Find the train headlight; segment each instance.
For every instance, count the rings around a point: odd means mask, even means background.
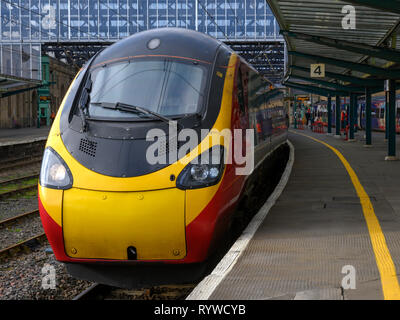
[[[68,189],[72,187],[72,181],[73,183],[72,175],[68,167],[59,154],[50,147],[45,149],[45,150],[42,162],[39,181],[40,185],[44,187],[56,189]]]
[[[224,168],[224,148],[221,146],[215,146],[200,155],[185,167],[179,175],[177,179],[177,187],[180,189],[192,189],[206,187],[214,185],[218,183],[222,175]]]
[[[197,181],[202,181],[206,180],[209,174],[209,169],[208,165],[195,165],[191,166],[190,174],[193,179]]]

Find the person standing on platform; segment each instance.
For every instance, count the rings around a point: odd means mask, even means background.
[[[306,115],[307,127],[310,127],[310,120],[311,116],[310,109],[307,109]]]
[[[345,129],[346,125],[346,118],[347,118],[345,110],[342,110],[341,115],[341,128],[342,130]]]
[[[311,114],[310,113],[311,127],[313,127],[315,116],[315,111],[313,107],[313,110]]]
[[[52,111],[50,116],[51,122],[52,123],[53,123],[56,115],[54,111]]]

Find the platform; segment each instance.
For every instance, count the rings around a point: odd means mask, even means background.
[[[308,130],[292,130],[288,137],[294,147],[294,161],[290,177],[282,193],[247,245],[243,250],[232,249],[227,255],[237,255],[237,259],[227,259],[224,266],[220,265],[196,287],[188,298],[193,299],[341,299],[389,299],[400,298],[397,278],[394,274],[400,270],[400,173],[400,161],[384,161],[388,146],[383,133],[373,133],[373,148],[365,148],[362,139],[363,132],[358,133],[358,141],[348,142],[323,134],[312,133]],[[336,153],[325,145],[310,138],[310,136],[327,143],[338,150],[348,162],[368,196],[363,196],[363,207],[347,169]],[[349,281],[342,282],[352,267],[355,272],[355,289],[348,288]],[[368,207],[368,197],[372,206]]]
[[[37,141],[46,140],[50,131],[50,127],[44,127],[38,128],[33,127],[29,128],[7,129],[0,129],[0,147],[5,146],[16,144],[20,144],[29,143]]]

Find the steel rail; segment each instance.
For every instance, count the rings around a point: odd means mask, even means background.
[[[11,162],[13,163],[9,163],[9,161],[5,162],[5,164],[1,164],[0,162],[0,171],[13,169],[16,168],[32,164],[41,162],[42,158],[42,156],[38,157],[34,157],[36,158],[28,157],[24,159],[28,159],[30,160]]]
[[[0,250],[0,260],[3,258],[7,256],[12,256],[14,252],[18,252],[26,248],[32,247],[34,245],[39,242],[39,244],[42,240],[46,239],[46,236],[44,232],[42,233],[34,236],[28,239],[22,241],[16,244],[10,246],[6,248]]]
[[[109,293],[113,287],[98,283],[95,283],[91,285],[91,286],[84,290],[73,298],[71,299],[74,300],[92,300],[98,298],[98,297],[108,293]]]
[[[39,174],[34,174],[32,175],[24,176],[11,179],[3,181],[0,181],[0,187],[5,185],[8,184],[17,183],[36,178],[40,177],[39,176]]]
[[[15,189],[1,193],[0,194],[0,200],[2,200],[5,198],[7,198],[15,194],[20,194],[25,192],[34,190],[37,188],[37,184],[33,185],[23,187],[16,189]]]
[[[39,214],[39,210],[37,209],[32,211],[26,212],[24,213],[7,219],[0,221],[0,227],[7,226],[5,225],[11,224],[17,221],[26,217],[31,216],[37,214]]]

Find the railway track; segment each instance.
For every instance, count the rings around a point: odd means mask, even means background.
[[[41,233],[39,234],[34,236],[28,239],[21,241],[18,243],[10,246],[6,248],[0,250],[0,260],[4,259],[4,258],[12,256],[19,252],[24,251],[28,251],[34,247],[40,245],[47,239],[45,233]]]
[[[39,175],[37,174],[32,174],[34,175],[30,175],[14,178],[3,181],[0,181],[0,189],[8,184],[20,183],[31,180],[31,179],[38,178]]]
[[[4,227],[5,226],[10,225],[22,219],[31,216],[40,214],[38,209],[36,210],[30,211],[4,220],[0,221],[0,228]]]
[[[39,175],[38,174],[35,174],[31,175],[15,178],[0,182],[0,190],[5,190],[5,191],[0,191],[0,200],[4,199],[17,194],[26,193],[24,192],[35,190],[37,187],[37,180]],[[27,182],[34,179],[35,179],[35,184],[33,184],[18,186]],[[7,190],[7,188],[11,188],[11,190]]]
[[[125,289],[117,288],[98,283],[95,283],[83,291],[73,298],[73,300],[94,300],[117,299],[140,300],[180,300],[185,298],[192,290],[196,284],[174,285],[175,284],[155,286],[147,288],[129,289]]]
[[[24,240],[0,250],[0,259],[5,258],[3,257],[11,256],[17,252],[24,251],[28,248],[35,246],[41,243],[41,241],[46,239],[44,232]],[[18,222],[24,219],[32,216],[39,215],[39,210],[33,210],[16,216],[0,221],[0,229],[9,226]]]
[[[101,298],[101,296],[103,296],[109,293],[112,289],[112,287],[98,283],[94,283],[88,288],[83,291],[74,297],[72,300],[97,300]]]
[[[37,186],[38,185],[30,185],[32,186],[28,186],[19,188],[4,192],[0,193],[0,200],[2,200],[9,197],[14,196],[12,195],[22,194],[29,191],[36,190]]]
[[[8,170],[10,170],[22,167],[33,164],[40,164],[41,160],[42,160],[42,156],[40,155],[41,156],[31,157],[27,157],[7,160],[0,163],[0,172]]]

